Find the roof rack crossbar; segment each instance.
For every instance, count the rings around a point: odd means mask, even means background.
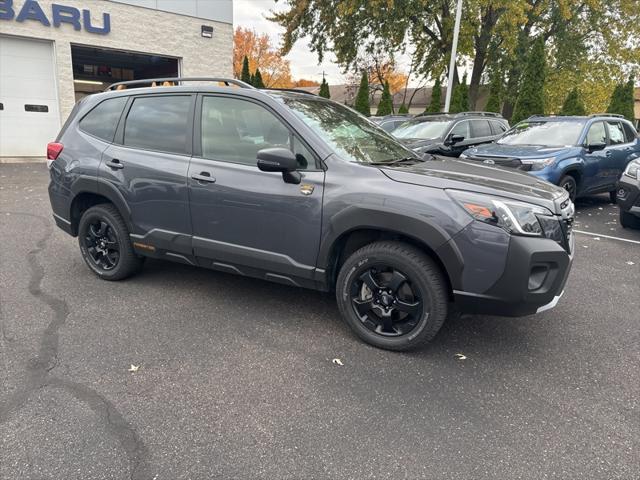
[[[265,88],[265,90],[274,91],[292,92],[297,93],[305,94],[314,96],[318,96],[312,92],[300,89],[292,88]]]
[[[502,115],[498,113],[494,112],[478,111],[467,111],[465,112],[460,112],[455,114],[458,116],[478,116],[497,117],[502,117]]]
[[[116,89],[120,86],[149,85],[155,83],[160,85],[165,82],[181,83],[184,82],[203,82],[222,83],[226,85],[226,86],[235,85],[241,88],[254,89],[256,88],[240,80],[230,78],[218,77],[169,77],[165,78],[156,78],[119,82],[112,84],[104,90],[109,91]]]

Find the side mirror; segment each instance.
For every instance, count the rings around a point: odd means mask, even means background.
[[[599,151],[605,149],[607,145],[603,142],[597,142],[599,143],[594,143],[586,145],[586,149],[591,153],[592,152]]]
[[[298,164],[296,157],[293,152],[285,148],[269,148],[258,151],[257,156],[257,165],[260,170],[266,172],[281,172],[286,183],[300,184],[301,180],[301,174],[297,172]]]
[[[451,146],[461,142],[464,141],[465,137],[461,135],[451,134],[446,138],[445,144],[447,146]]]

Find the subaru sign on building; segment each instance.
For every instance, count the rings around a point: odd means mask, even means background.
[[[0,157],[42,157],[47,143],[53,139],[78,100],[87,95],[103,90],[113,82],[172,76],[232,76],[233,21],[232,14],[232,0],[102,0],[0,0]]]

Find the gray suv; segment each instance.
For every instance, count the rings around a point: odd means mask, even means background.
[[[48,146],[51,203],[56,224],[77,239],[87,267],[104,280],[122,280],[139,271],[146,256],[335,293],[342,317],[361,339],[378,347],[399,351],[413,348],[433,339],[451,310],[520,317],[552,308],[560,298],[571,267],[573,205],[565,190],[520,172],[436,157],[422,158],[356,112],[330,100],[303,93],[256,90],[236,80],[210,79],[208,85],[172,79],[179,86],[146,88],[134,81],[79,101],[56,141]],[[235,87],[217,86],[214,82],[222,81]]]

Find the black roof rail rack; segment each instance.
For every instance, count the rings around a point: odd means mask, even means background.
[[[594,114],[590,114],[589,116],[590,118],[597,117],[609,117],[620,118],[624,119],[625,118],[624,115],[612,113],[596,113]]]
[[[461,112],[453,114],[459,116],[484,116],[489,117],[502,118],[502,115],[498,113],[494,112],[476,111],[469,111],[465,112]]]
[[[126,87],[138,85],[151,85],[155,82],[159,86],[165,82],[179,83],[184,82],[203,82],[222,83],[226,85],[226,86],[235,85],[241,88],[255,89],[256,88],[240,80],[230,78],[216,77],[169,77],[167,78],[156,78],[128,81],[118,82],[110,85],[105,91],[110,91],[122,86]]]
[[[300,93],[314,96],[318,96],[317,95],[309,91],[303,90],[304,89],[288,88],[273,88],[269,87],[271,88],[265,88],[262,90],[277,91],[282,91],[287,92]]]

